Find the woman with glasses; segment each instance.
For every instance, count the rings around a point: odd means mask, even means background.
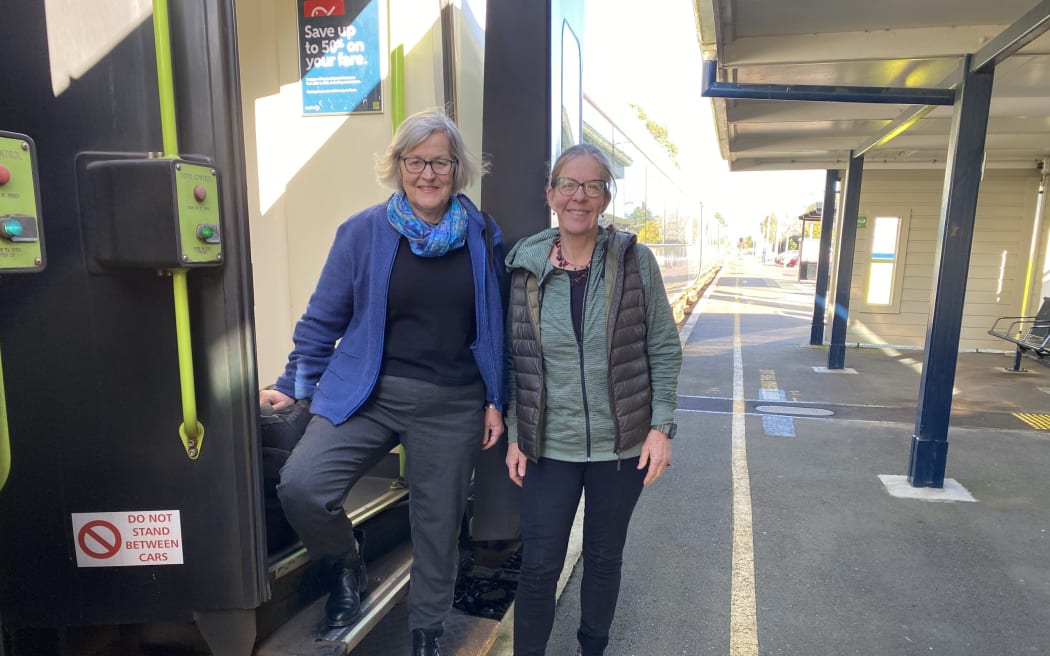
[[[544,655],[553,624],[556,587],[581,493],[586,496],[578,655],[601,655],[606,647],[618,597],[623,550],[629,521],[642,489],[660,478],[670,465],[677,381],[683,354],[655,256],[632,235],[599,225],[599,218],[611,201],[612,172],[606,156],[594,146],[580,143],[565,150],[553,165],[546,198],[557,217],[557,226],[521,240],[506,257],[511,279],[508,325],[511,387],[507,424],[510,443],[506,459],[510,478],[522,488],[520,509],[523,552],[515,602],[514,656]]]
[[[293,333],[294,347],[274,389],[262,391],[260,402],[279,411],[302,399],[311,399],[312,420],[281,471],[278,493],[286,515],[312,556],[323,560],[331,591],[326,603],[327,622],[335,628],[352,624],[359,616],[366,575],[358,544],[360,539],[342,507],[350,487],[399,442],[405,448],[413,554],[408,609],[414,656],[438,656],[438,640],[451,607],[458,563],[458,534],[476,454],[494,445],[503,433],[503,320],[499,280],[502,273],[502,233],[461,191],[483,172],[453,122],[441,111],[428,111],[405,118],[377,165],[378,180],[395,191],[387,201],[353,214],[339,227],[315,290]]]

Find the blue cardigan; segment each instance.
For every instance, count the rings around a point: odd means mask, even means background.
[[[382,366],[389,281],[401,235],[387,221],[387,206],[385,202],[356,213],[340,225],[314,292],[293,333],[294,346],[284,372],[276,381],[276,389],[296,399],[312,398],[311,410],[338,425],[345,421],[361,407],[372,393]],[[457,196],[468,214],[467,241],[475,284],[476,338],[471,347],[486,389],[486,399],[502,409],[505,403],[504,384],[504,319],[500,291],[503,255],[502,233],[493,221],[487,222],[475,205],[464,194]],[[491,229],[492,257],[487,257],[485,229]]]

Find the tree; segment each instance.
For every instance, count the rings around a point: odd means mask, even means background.
[[[762,232],[763,241],[771,244],[776,241],[777,231],[777,218],[775,214],[770,214],[763,218],[760,225]]]
[[[653,121],[647,114],[641,106],[631,103],[628,105],[636,111],[639,119],[645,122],[648,130],[657,142],[668,154],[672,162],[676,168],[681,168],[677,160],[678,150],[677,145],[670,140],[668,129],[664,126]]]
[[[658,244],[663,243],[662,227],[660,222],[652,219],[647,219],[638,234],[638,241],[650,244]]]

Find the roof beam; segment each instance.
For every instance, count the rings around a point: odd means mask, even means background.
[[[734,83],[717,81],[717,61],[707,59],[703,64],[701,93],[703,97],[749,99],[807,101],[936,105],[953,105],[955,92],[948,89],[929,88],[814,85],[790,85]]]
[[[974,54],[970,71],[976,73],[984,70],[989,70],[1008,58],[1045,33],[1050,29],[1050,0],[1043,0],[1017,21],[1008,27]]]
[[[856,154],[862,156],[871,151],[876,150],[912,127],[935,108],[932,104],[910,108],[904,112],[892,123],[883,130],[881,134],[867,141],[856,149]]]
[[[1050,0],[1042,0],[1041,2],[991,40],[974,55],[970,61],[970,73],[994,70],[995,66],[1008,58],[1045,33],[1050,29]],[[915,107],[905,111],[880,134],[861,145],[857,150],[860,155],[878,149],[913,126],[922,118],[935,108],[930,105],[923,107]],[[941,86],[948,86],[954,90],[962,76],[960,71],[944,82]]]

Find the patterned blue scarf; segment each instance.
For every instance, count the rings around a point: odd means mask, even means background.
[[[438,257],[463,246],[466,241],[467,215],[462,205],[455,196],[451,196],[449,208],[438,224],[431,224],[416,217],[405,194],[401,192],[393,195],[388,205],[387,216],[389,222],[399,233],[408,239],[411,249],[414,254],[426,257]]]

